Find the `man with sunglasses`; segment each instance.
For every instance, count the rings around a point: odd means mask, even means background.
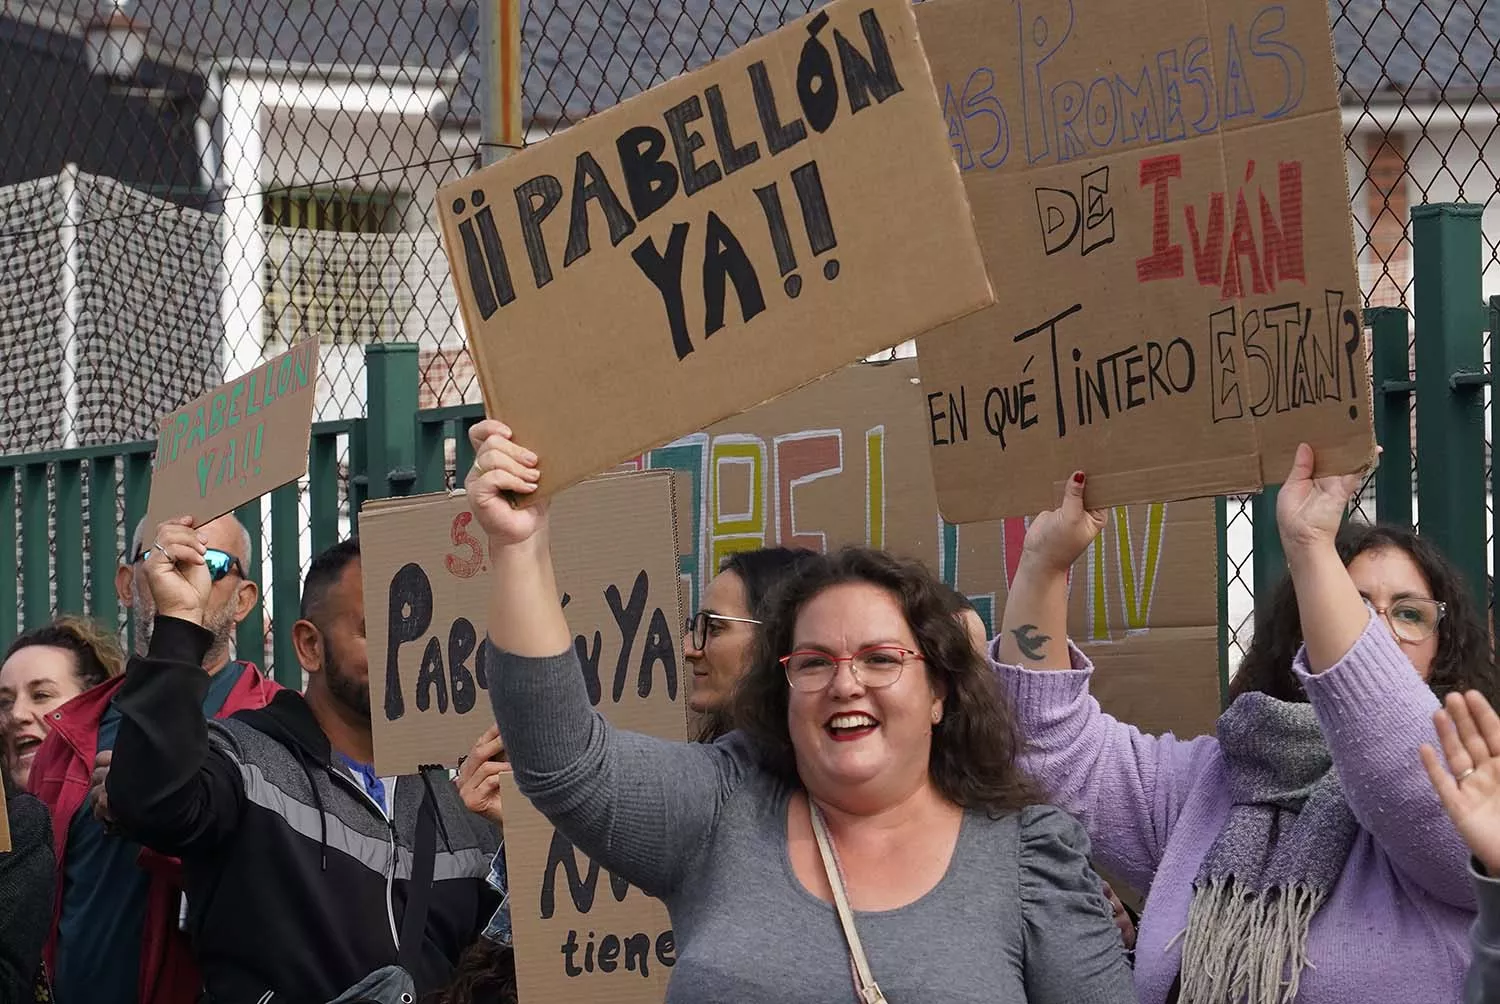
[[[59,888],[46,956],[59,1004],[189,1004],[196,1000],[202,982],[180,925],[183,901],[180,862],[145,849],[114,830],[103,789],[121,719],[115,696],[124,682],[123,675],[91,689],[53,713],[50,734],[36,755],[29,786],[53,811]],[[203,526],[209,544],[205,558],[213,583],[204,622],[214,638],[200,665],[211,680],[200,710],[205,718],[223,718],[242,710],[264,707],[279,688],[249,663],[230,659],[234,631],[260,598],[257,584],[248,575],[249,535],[232,514]],[[131,613],[137,655],[148,650],[156,611],[142,569],[151,548],[139,524],[116,575],[116,597]]]

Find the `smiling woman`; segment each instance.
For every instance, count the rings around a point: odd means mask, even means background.
[[[86,690],[123,671],[124,656],[117,642],[90,621],[71,617],[62,617],[15,638],[0,665],[0,735],[5,765],[19,787],[26,788],[35,755],[50,730],[47,714]]]
[[[477,460],[466,484],[471,506],[490,539],[494,576],[490,642],[497,650],[488,689],[521,792],[598,865],[667,904],[676,954],[666,1002],[737,1000],[805,1004],[834,1001],[1003,1000],[1036,1004],[1133,1002],[1124,951],[1079,823],[1040,801],[1016,762],[1018,742],[992,672],[968,637],[945,588],[920,567],[862,548],[810,559],[772,595],[735,708],[738,731],[714,743],[671,743],[614,728],[591,706],[552,570],[546,502],[513,508],[507,494],[531,491],[539,478],[534,454],[512,442],[505,426],[488,420],[471,431]]]

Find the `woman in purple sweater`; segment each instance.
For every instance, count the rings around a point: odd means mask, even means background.
[[[1082,473],[1073,477],[1060,508],[1033,521],[993,654],[1030,743],[1025,765],[1086,828],[1103,868],[1149,893],[1137,942],[1135,979],[1142,1004],[1367,1004],[1451,1004],[1461,998],[1475,904],[1465,845],[1444,813],[1419,761],[1419,745],[1434,741],[1435,692],[1475,687],[1493,693],[1494,672],[1483,627],[1453,572],[1431,548],[1395,530],[1340,535],[1340,523],[1359,476],[1313,478],[1313,451],[1304,444],[1278,497],[1278,523],[1294,595],[1263,612],[1249,664],[1283,652],[1280,665],[1244,669],[1213,737],[1149,736],[1104,714],[1089,693],[1090,663],[1066,639],[1068,570],[1099,532],[1104,515],[1084,510]]]

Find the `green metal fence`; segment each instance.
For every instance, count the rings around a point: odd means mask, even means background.
[[[1500,327],[1500,295],[1482,303],[1483,244],[1478,206],[1443,204],[1413,208],[1416,318],[1402,308],[1369,309],[1375,431],[1386,452],[1356,506],[1360,517],[1422,528],[1454,560],[1485,607],[1493,608],[1490,562],[1500,565],[1500,543],[1490,530],[1495,477],[1488,448],[1500,433],[1500,409],[1489,408],[1500,341],[1486,335]],[[237,631],[238,656],[271,667],[279,681],[299,688],[303,682],[288,630],[275,630],[275,620],[295,618],[302,575],[312,556],[357,528],[359,506],[365,499],[445,489],[473,462],[466,431],[483,416],[479,405],[418,411],[419,362],[416,346],[389,342],[367,348],[367,417],[313,425],[307,478],[270,493],[268,522],[260,499],[236,511],[251,537],[250,573],[264,588],[262,601]],[[86,613],[129,634],[129,612],[121,609],[113,587],[116,570],[129,545],[129,533],[147,509],[152,441],[0,457],[0,649],[20,631],[61,612]],[[1254,601],[1282,576],[1283,558],[1275,526],[1275,488],[1258,495],[1218,499],[1221,678],[1227,681],[1250,638]]]

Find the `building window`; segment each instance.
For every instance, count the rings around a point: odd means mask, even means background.
[[[263,219],[267,248],[264,270],[266,347],[270,351],[316,336],[324,344],[359,344],[400,338],[409,304],[405,274],[409,256],[400,237],[402,209],[397,193],[374,191],[295,190],[270,193],[264,197]]]

